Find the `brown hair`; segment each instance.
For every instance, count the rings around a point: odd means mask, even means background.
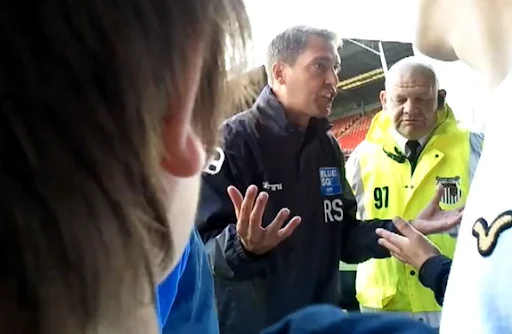
[[[181,82],[189,67],[193,42],[204,41],[202,74],[192,122],[206,146],[213,147],[222,112],[228,110],[225,50],[240,50],[249,35],[248,22],[242,0],[73,0],[40,0],[29,4],[18,1],[3,2],[0,6],[0,169],[0,253],[2,260],[0,278],[0,333],[150,333],[156,324],[154,313],[155,270],[154,249],[171,254],[172,248],[160,181],[160,160],[163,154],[162,121],[172,109],[172,104],[183,96]],[[141,311],[140,305],[145,305],[148,312]]]
[[[293,26],[280,33],[272,39],[268,46],[267,55],[266,71],[269,83],[273,81],[272,72],[272,67],[274,63],[281,61],[293,66],[297,59],[305,50],[308,44],[308,41],[311,36],[317,36],[329,42],[334,42],[341,47],[341,40],[339,40],[336,34],[330,30],[306,26]]]

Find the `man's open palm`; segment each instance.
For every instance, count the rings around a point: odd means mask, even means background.
[[[424,235],[446,232],[450,230],[461,222],[463,212],[463,208],[447,211],[442,210],[439,206],[439,203],[444,193],[444,188],[441,184],[437,189],[437,190],[432,200],[426,208],[422,211],[414,222],[414,227]]]
[[[302,219],[297,216],[293,218],[283,227],[284,223],[290,215],[290,211],[285,208],[281,209],[272,222],[266,227],[262,227],[262,221],[269,195],[265,192],[258,193],[258,188],[253,185],[248,187],[244,198],[236,187],[232,186],[228,187],[228,194],[234,206],[237,219],[236,230],[245,249],[250,252],[256,254],[262,254],[268,252],[285,239],[289,237],[300,223]]]

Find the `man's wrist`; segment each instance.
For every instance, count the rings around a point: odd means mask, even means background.
[[[425,255],[424,255],[420,262],[418,261],[416,266],[414,266],[416,270],[421,270],[421,269],[424,265],[427,262],[432,258],[440,254],[438,253],[430,253]]]
[[[235,251],[240,258],[246,261],[252,261],[260,259],[265,257],[265,252],[264,254],[260,254],[254,253],[249,250],[245,247],[244,243],[241,237],[237,234],[235,241]]]

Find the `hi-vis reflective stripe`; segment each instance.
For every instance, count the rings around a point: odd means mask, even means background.
[[[361,168],[359,163],[359,159],[355,158],[347,159],[347,164],[351,164],[350,166],[346,165],[346,177],[353,190],[355,198],[357,202],[357,218],[361,220],[366,220],[366,211],[364,200],[364,190],[363,183],[361,175]],[[358,151],[363,149],[364,141],[352,152],[351,156],[358,157]]]
[[[482,134],[478,133],[471,133],[470,136],[470,149],[469,172],[469,181],[471,185],[474,175],[480,156],[483,146],[483,142],[484,138]]]
[[[357,269],[357,264],[348,264],[341,261],[339,263],[339,271],[356,271]]]

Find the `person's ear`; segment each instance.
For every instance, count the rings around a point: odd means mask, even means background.
[[[198,90],[203,58],[198,56],[190,62],[190,70],[181,79],[181,88],[179,92],[171,103],[171,109],[164,121],[163,136],[163,140],[164,156],[162,160],[162,166],[167,172],[176,177],[185,178],[193,176],[199,173],[203,168],[205,164],[205,153],[203,144],[193,128],[192,123],[192,115]],[[202,54],[200,53],[191,53],[194,54]]]
[[[380,100],[382,107],[383,110],[387,109],[386,108],[387,98],[386,91],[384,90],[382,90],[379,95]]]
[[[165,154],[162,162],[162,166],[167,172],[176,177],[185,178],[193,176],[199,173],[205,165],[205,155],[204,148],[200,139],[190,125],[189,117],[179,112],[169,114],[165,121],[164,130],[164,146]]]
[[[446,90],[442,89],[441,88],[438,92],[437,102],[437,106],[436,110],[443,108],[446,100]]]
[[[272,65],[272,69],[273,81],[278,83],[283,86],[286,82],[286,64],[285,64],[281,62],[277,62]]]

